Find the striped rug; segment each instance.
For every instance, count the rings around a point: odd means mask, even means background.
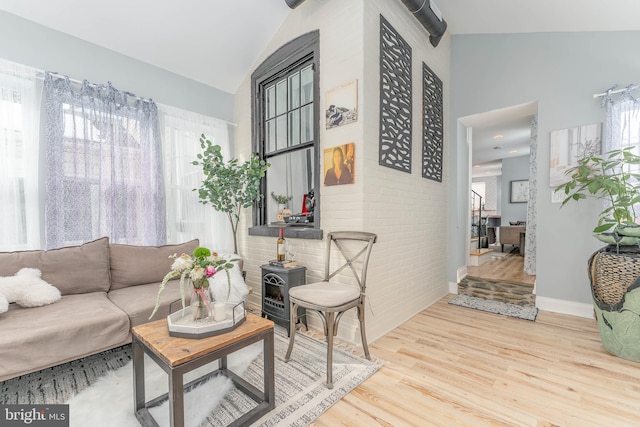
[[[41,404],[70,403],[70,425],[75,426],[110,427],[116,425],[123,427],[139,425],[133,414],[132,378],[131,369],[132,346],[128,345],[92,356],[34,373],[1,382],[2,404]],[[275,351],[276,408],[252,425],[271,426],[276,424],[291,426],[306,426],[380,368],[379,362],[366,360],[338,348],[334,349],[334,389],[328,389],[324,383],[326,379],[326,343],[298,333],[292,355],[288,364],[283,360],[288,344],[287,332],[280,326],[275,327]],[[231,386],[219,403],[195,425],[220,426],[225,425],[252,407],[256,403]],[[243,377],[258,388],[262,389],[263,356],[254,357],[261,349],[238,372],[244,372]],[[83,395],[97,391],[94,387],[101,387],[96,400],[82,399]],[[206,393],[202,402],[209,403],[220,387]],[[162,383],[166,384],[166,376],[160,372]],[[167,419],[158,421],[160,425],[168,425]],[[147,396],[153,396],[153,390],[147,390]],[[149,358],[145,365],[154,365]],[[110,400],[116,407],[109,407]]]

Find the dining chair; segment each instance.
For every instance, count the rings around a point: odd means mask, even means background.
[[[328,233],[326,242],[324,281],[293,287],[289,290],[290,310],[290,337],[288,349],[285,358],[285,362],[289,361],[294,345],[298,307],[303,307],[318,313],[323,322],[327,345],[327,388],[333,388],[332,371],[334,338],[337,334],[338,325],[344,313],[353,308],[357,308],[357,314],[360,326],[361,337],[365,358],[370,359],[369,351],[366,338],[365,317],[365,304],[367,268],[372,248],[377,239],[377,235],[369,232],[353,231],[341,231]],[[356,284],[351,285],[340,282],[349,280],[349,276],[337,274],[348,268],[355,278]],[[332,260],[335,267],[331,268]]]

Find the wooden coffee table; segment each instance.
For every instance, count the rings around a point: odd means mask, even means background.
[[[224,375],[231,379],[237,388],[257,402],[257,406],[229,425],[236,426],[247,425],[258,419],[275,407],[274,342],[274,322],[247,312],[246,321],[235,329],[227,333],[207,338],[193,339],[170,337],[166,319],[156,321],[132,327],[133,339],[134,402],[136,417],[143,426],[158,426],[147,408],[158,405],[168,399],[170,411],[170,426],[175,427],[184,427],[184,392],[213,376]],[[264,346],[264,391],[261,391],[227,368],[227,355],[261,340]],[[168,374],[169,393],[147,402],[145,398],[144,357],[145,353]],[[184,374],[219,359],[219,368],[185,385],[183,381]]]

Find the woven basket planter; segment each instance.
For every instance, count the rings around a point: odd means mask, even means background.
[[[611,354],[640,363],[640,248],[636,246],[620,246],[618,250],[615,245],[609,245],[595,252],[589,259],[589,276],[597,321],[602,341],[605,348]]]

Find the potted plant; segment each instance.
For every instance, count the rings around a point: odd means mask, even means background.
[[[287,218],[293,214],[289,208],[288,210],[288,201],[292,200],[293,196],[278,195],[271,191],[271,195],[278,205],[278,209],[276,217],[278,221],[286,221],[286,217]]]
[[[260,188],[261,181],[270,165],[253,153],[248,161],[241,163],[235,158],[225,162],[219,145],[215,145],[202,134],[200,138],[200,142],[203,153],[197,155],[198,160],[191,164],[201,166],[204,173],[204,179],[199,189],[193,189],[199,193],[200,202],[204,204],[211,204],[215,210],[226,213],[231,224],[234,241],[234,252],[238,255],[237,231],[241,210],[252,206],[256,202],[263,198]]]
[[[556,188],[556,192],[563,191],[566,196],[562,204],[563,206],[571,200],[577,201],[589,197],[605,200],[609,204],[600,213],[597,226],[593,230],[595,237],[606,243],[620,245],[638,245],[638,239],[623,239],[627,237],[640,237],[639,227],[635,222],[637,217],[634,206],[640,202],[640,186],[637,182],[640,178],[640,157],[632,152],[633,147],[626,147],[619,150],[614,150],[600,156],[596,155],[588,156],[579,161],[578,165],[566,171],[566,175],[570,176],[570,180]]]
[[[579,161],[578,165],[565,172],[571,179],[557,188],[556,192],[562,191],[566,196],[562,204],[589,198],[594,198],[606,201],[604,209],[600,212],[598,222],[593,231],[595,237],[608,245],[591,255],[588,270],[597,321],[604,347],[610,353],[628,359],[640,362],[640,228],[636,223],[638,216],[634,206],[640,202],[640,157],[632,152],[635,147],[628,147],[610,151],[602,155],[590,155]]]
[[[271,191],[271,195],[278,205],[283,205],[283,207],[287,207],[288,201],[292,200],[293,196],[278,195]]]

